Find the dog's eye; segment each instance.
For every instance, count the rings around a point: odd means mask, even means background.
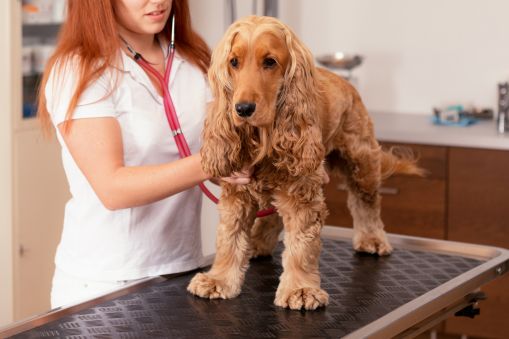
[[[273,68],[276,64],[277,63],[275,59],[271,58],[265,58],[263,61],[263,67],[266,68]]]
[[[232,58],[230,61],[230,63],[233,68],[237,68],[238,66],[238,59],[236,58]]]

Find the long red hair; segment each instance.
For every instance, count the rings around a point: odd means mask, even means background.
[[[115,15],[113,8],[113,0],[67,0],[67,18],[60,31],[55,51],[48,61],[39,87],[38,104],[37,102],[38,116],[46,132],[52,129],[44,90],[51,71],[56,65],[60,66],[57,71],[62,71],[62,67],[70,58],[78,57],[79,62],[77,72],[78,82],[74,93],[67,110],[66,119],[69,121],[81,95],[88,86],[102,75],[110,66],[118,64],[120,55],[120,45]],[[202,71],[206,73],[210,63],[210,51],[206,43],[192,28],[188,0],[173,0],[172,5],[171,15],[175,15],[175,40],[179,53],[186,59],[197,66]],[[169,39],[171,32],[171,23],[169,19],[162,32]]]

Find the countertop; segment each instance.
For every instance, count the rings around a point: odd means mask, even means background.
[[[509,150],[509,132],[505,134],[498,134],[494,120],[480,121],[473,125],[466,127],[434,125],[431,121],[431,114],[427,115],[372,112],[369,113],[374,123],[376,136],[379,141],[408,143],[417,144],[447,146],[505,150]]]

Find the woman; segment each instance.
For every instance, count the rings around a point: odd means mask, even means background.
[[[205,78],[210,56],[207,45],[191,28],[188,0],[68,0],[68,17],[62,29],[55,53],[49,61],[42,81],[39,102],[39,116],[47,128],[54,124],[62,150],[62,158],[72,197],[66,206],[63,233],[55,258],[56,267],[51,294],[52,307],[73,303],[114,289],[128,282],[150,276],[192,270],[202,263],[200,221],[201,191],[194,186],[210,177],[201,168],[199,154],[180,159],[164,113],[161,88],[155,77],[141,68],[127,49],[128,45],[143,56],[159,73],[164,74],[171,28],[171,16],[175,17],[175,43],[177,52],[173,62],[169,86],[182,129],[193,154],[199,153],[199,140],[206,104],[211,99]],[[249,173],[241,173],[225,179],[235,183],[249,183]]]

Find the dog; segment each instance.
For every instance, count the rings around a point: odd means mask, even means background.
[[[393,152],[383,151],[375,138],[373,125],[358,93],[350,83],[329,71],[315,67],[312,55],[290,28],[275,18],[250,16],[231,25],[213,53],[208,76],[214,100],[207,113],[203,134],[202,165],[205,171],[217,177],[224,177],[247,166],[254,167],[252,182],[246,185],[235,185],[223,182],[219,205],[220,221],[217,232],[216,254],[214,263],[208,272],[195,275],[187,287],[190,293],[205,298],[232,298],[240,294],[246,271],[251,257],[270,255],[277,243],[279,234],[284,227],[284,251],[282,255],[283,270],[273,303],[283,308],[312,310],[328,304],[328,294],[320,286],[319,259],[321,247],[320,233],[328,212],[325,204],[323,190],[324,172],[345,176],[348,189],[348,206],[353,218],[354,227],[353,247],[357,251],[387,256],[392,249],[387,239],[380,213],[380,196],[378,191],[382,180],[395,173],[422,175],[413,156],[397,155]],[[262,218],[256,218],[256,212],[272,205],[277,209],[277,214]]]

